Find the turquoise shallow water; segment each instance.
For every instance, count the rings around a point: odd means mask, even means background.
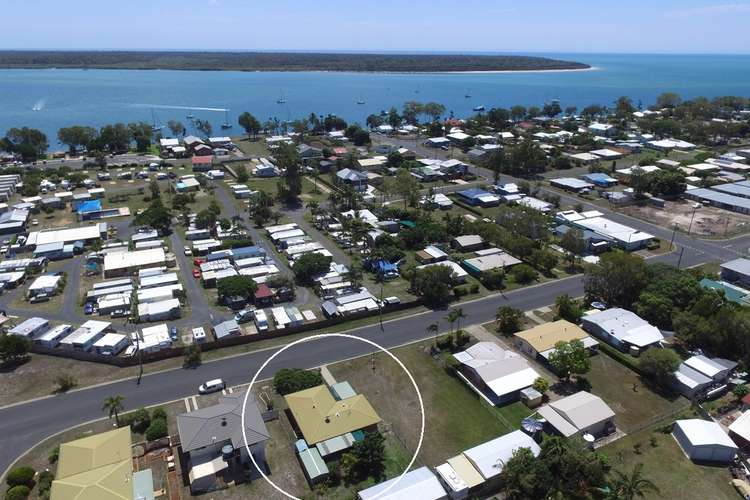
[[[42,129],[48,134],[52,146],[56,147],[56,132],[60,127],[76,124],[99,126],[109,122],[142,120],[164,124],[171,118],[187,124],[186,115],[213,121],[215,134],[220,133],[219,124],[224,121],[224,112],[198,108],[229,109],[229,121],[236,126],[230,133],[239,133],[236,116],[247,109],[263,121],[272,117],[288,120],[315,114],[334,113],[350,121],[364,122],[365,116],[410,100],[440,102],[457,116],[467,116],[476,105],[509,107],[514,104],[540,105],[551,99],[560,99],[562,106],[574,105],[580,107],[594,103],[610,105],[618,96],[627,95],[647,107],[663,91],[675,91],[684,97],[730,95],[750,96],[750,55],[624,55],[548,54],[556,57],[588,63],[597,69],[589,71],[568,72],[451,74],[404,74],[231,72],[82,70],[0,70],[0,133],[12,126],[26,125]],[[276,103],[282,95],[286,103]]]

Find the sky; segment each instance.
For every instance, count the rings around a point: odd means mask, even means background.
[[[603,53],[750,53],[750,2],[691,0],[385,0],[355,2],[335,0],[3,0],[0,49],[162,49],[325,51],[474,52]]]

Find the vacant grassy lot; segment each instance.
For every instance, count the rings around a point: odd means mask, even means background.
[[[666,416],[689,406],[689,402],[681,396],[663,396],[651,390],[637,374],[602,352],[591,357],[591,371],[584,377],[590,382],[592,387],[591,392],[601,397],[612,409],[616,414],[616,426],[629,433],[640,426],[655,422],[658,416]]]
[[[457,379],[448,375],[439,364],[426,353],[429,343],[425,342],[392,351],[411,372],[418,385],[424,402],[426,425],[423,444],[418,459],[419,464],[435,466],[466,449],[509,432],[511,428],[480,402],[477,396]],[[389,356],[382,354],[330,365],[329,369],[337,381],[349,381],[357,391],[366,395],[373,406],[382,418],[410,451],[415,449],[419,437],[420,421],[419,404],[415,393],[405,373]]]
[[[267,147],[265,140],[261,139],[254,140],[244,137],[236,137],[232,139],[234,143],[245,155],[253,157],[264,157],[270,155],[270,152]]]
[[[636,464],[643,463],[645,476],[656,484],[660,491],[660,495],[649,494],[646,498],[672,498],[686,500],[704,500],[737,499],[739,496],[729,482],[731,477],[726,467],[698,465],[688,459],[672,436],[653,429],[647,429],[623,438],[598,450],[609,457],[612,468],[624,472],[630,472]],[[636,453],[634,445],[640,444],[640,454]],[[651,443],[651,438],[655,439],[655,447]]]

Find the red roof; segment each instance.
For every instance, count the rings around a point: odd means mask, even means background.
[[[750,394],[749,394],[745,396],[741,400],[743,404],[747,406],[750,406]]]
[[[213,157],[211,156],[193,156],[192,159],[192,164],[195,165],[200,165],[207,164],[211,165],[213,162]]]
[[[265,284],[260,284],[257,289],[255,293],[255,298],[257,299],[261,299],[268,298],[273,296],[273,294],[270,288]]]

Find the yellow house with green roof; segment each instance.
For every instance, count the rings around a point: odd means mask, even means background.
[[[360,394],[338,400],[334,398],[329,388],[325,385],[321,385],[309,389],[286,395],[285,399],[291,413],[307,444],[311,446],[321,442],[359,430],[374,431],[381,419],[365,397]]]

